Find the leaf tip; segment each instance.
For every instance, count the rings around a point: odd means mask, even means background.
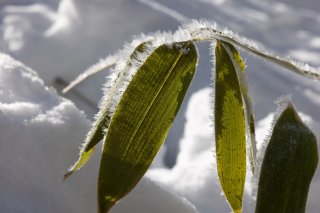
[[[70,177],[74,172],[75,171],[69,170],[68,172],[64,174],[63,178],[63,182],[64,181]]]
[[[71,88],[70,88],[69,84],[68,86],[64,88],[61,92],[63,93],[61,94],[65,94],[69,92]]]

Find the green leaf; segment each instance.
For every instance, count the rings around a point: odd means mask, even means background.
[[[234,45],[246,51],[273,63],[281,66],[287,69],[292,72],[308,78],[320,81],[320,73],[318,69],[311,66],[291,59],[287,57],[282,57],[275,55],[272,53],[267,51],[260,47],[258,47],[253,43],[255,42],[244,37],[241,37],[235,33],[228,30],[227,31],[218,29],[217,27],[209,23],[207,27],[193,28],[190,33],[193,41],[207,41],[218,40],[226,42]]]
[[[246,68],[245,62],[238,51],[237,50],[233,45],[227,42],[222,41],[218,41],[223,44],[227,51],[231,51],[230,52],[229,54],[232,60],[236,62],[233,64],[238,64],[239,68],[243,73],[245,69],[245,66]]]
[[[215,129],[216,151],[218,173],[222,189],[232,209],[236,212],[241,212],[246,172],[246,135],[245,126],[244,107],[242,101],[240,86],[236,71],[231,59],[223,44],[218,40],[215,51],[216,59],[216,73],[215,96],[215,106],[214,110],[215,122]]]
[[[80,151],[79,158],[75,164],[69,168],[67,173],[64,175],[64,179],[66,179],[79,169],[86,164],[94,150],[96,145],[103,139],[104,135],[104,130],[109,127],[113,111],[110,110],[110,106],[112,101],[112,95],[105,100],[103,107],[98,114],[96,120],[93,125],[92,129],[89,132],[86,138],[83,146]],[[128,70],[132,65],[131,61],[137,57],[137,54],[143,52],[146,46],[151,41],[146,41],[137,46],[133,52],[130,56],[129,60],[127,62],[127,67],[123,68],[123,70]],[[111,90],[111,94],[112,93],[117,90],[118,84],[122,81],[123,75],[119,75],[118,78],[110,90]]]
[[[318,163],[318,155],[316,138],[313,134],[303,123],[290,103],[285,110],[284,110],[275,124],[269,143],[266,149],[265,155],[263,160],[258,188],[258,194],[256,208],[256,213],[278,212],[285,213],[304,213],[310,184]]]
[[[101,162],[98,183],[98,194],[99,212],[102,213],[108,212],[111,207],[120,199],[132,190],[148,169],[158,151],[163,143],[183,100],[189,86],[194,75],[197,63],[197,54],[195,46],[192,42],[188,41],[173,44],[169,46],[163,45],[155,49],[152,53],[138,70],[123,95],[113,117],[105,140]]]
[[[247,83],[246,84],[244,73],[246,65],[240,54],[235,47],[231,44],[226,42],[220,41],[227,51],[232,61],[236,71],[239,80],[241,92],[244,102],[245,110],[246,122],[249,134],[248,137],[248,141],[251,143],[248,143],[249,159],[251,165],[251,169],[253,174],[255,173],[256,161],[256,145],[255,132],[254,115],[251,98],[249,94]]]

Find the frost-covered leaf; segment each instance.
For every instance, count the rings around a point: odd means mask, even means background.
[[[319,68],[315,68],[309,65],[292,59],[288,57],[280,57],[269,51],[264,48],[258,46],[254,41],[238,35],[238,34],[228,29],[220,27],[216,23],[207,21],[194,21],[184,27],[190,32],[190,33],[194,41],[202,41],[215,40],[215,39],[227,42],[241,48],[246,51],[262,58],[271,62],[279,65],[295,73],[308,78],[316,80],[320,80],[320,72]]]
[[[310,183],[317,167],[318,161],[317,143],[314,135],[302,122],[292,105],[288,104],[287,108],[284,110],[276,122],[268,145],[266,150],[261,169],[256,208],[256,213],[282,212],[287,213],[304,213],[305,209]]]
[[[225,48],[229,55],[232,61],[238,76],[241,91],[244,102],[245,110],[246,121],[246,125],[248,130],[248,139],[249,143],[247,145],[248,148],[250,165],[253,173],[254,173],[255,169],[256,159],[256,145],[255,132],[254,115],[251,98],[249,94],[247,83],[246,84],[244,73],[246,65],[240,54],[235,47],[231,44],[226,42],[220,41]]]
[[[246,172],[246,136],[245,125],[244,108],[242,100],[240,85],[234,65],[230,56],[224,46],[220,41],[217,41],[217,45],[215,50],[216,62],[215,102],[214,112],[215,120],[215,130],[216,150],[218,173],[221,185],[224,193],[230,205],[235,212],[241,212]]]
[[[126,66],[122,68],[122,72],[119,72],[118,76],[116,80],[110,88],[109,87],[110,92],[109,96],[103,101],[100,112],[97,115],[96,120],[93,125],[91,130],[90,130],[80,151],[79,158],[75,164],[69,168],[67,173],[63,176],[65,180],[67,178],[86,164],[94,150],[96,145],[103,139],[104,135],[104,130],[109,126],[111,119],[112,115],[114,111],[111,107],[114,101],[112,100],[113,96],[121,86],[121,82],[124,81],[124,76],[126,71],[129,70],[132,65],[132,61],[136,59],[138,53],[143,52],[149,42],[148,41],[142,43],[136,47],[126,63]]]
[[[167,134],[178,111],[195,72],[197,61],[197,53],[194,44],[189,41],[184,42],[174,43],[171,45],[162,45],[155,49],[138,70],[127,87],[117,107],[108,130],[104,144],[100,168],[98,183],[98,194],[99,212],[103,213],[107,212],[116,202],[132,190],[145,173],[161,146]]]

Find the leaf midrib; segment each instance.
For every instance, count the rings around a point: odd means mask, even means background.
[[[134,139],[136,134],[140,128],[142,124],[145,120],[148,113],[153,105],[155,101],[158,97],[162,90],[162,89],[170,75],[171,75],[173,70],[174,70],[175,66],[178,62],[183,54],[180,50],[178,57],[177,58],[171,66],[168,73],[165,78],[165,79],[160,87],[158,91],[154,97],[151,103],[145,112],[143,116],[143,119],[138,123],[138,127],[136,128],[134,132],[131,136],[129,140],[129,144],[130,144],[125,151],[125,152],[122,157],[122,160],[125,160],[127,155],[128,150],[130,150],[130,149],[133,144],[132,145],[132,140]]]

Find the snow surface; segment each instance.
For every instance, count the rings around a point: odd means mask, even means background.
[[[1,137],[0,152],[0,177],[1,181],[0,188],[0,212],[12,213],[23,212],[29,213],[36,212],[92,212],[96,207],[95,190],[96,190],[95,177],[96,172],[89,170],[85,171],[77,177],[71,179],[67,182],[62,182],[63,174],[66,170],[66,166],[74,159],[76,150],[88,130],[90,123],[85,117],[84,113],[78,110],[72,102],[57,95],[56,91],[52,88],[45,87],[42,81],[35,72],[21,63],[4,54],[0,54],[0,133]],[[155,212],[196,212],[194,206],[184,199],[180,198],[149,180],[148,178],[144,178],[135,190],[116,207],[114,212],[141,212],[145,209],[155,208]]]
[[[66,95],[73,103],[57,94],[52,86],[60,90],[84,70],[99,60],[121,48],[125,41],[132,41],[132,36],[159,30],[176,30],[182,21],[203,18],[216,21],[221,25],[251,39],[282,56],[289,56],[320,68],[320,16],[317,10],[320,6],[319,1],[290,1],[296,8],[277,1],[239,0],[119,0],[115,1],[87,0],[6,0],[0,2],[0,51],[18,59],[22,64],[5,55],[0,55],[0,212],[12,213],[21,212],[96,212],[96,184],[100,150],[98,151],[84,168],[64,183],[61,180],[64,172],[77,158],[78,148],[90,126],[90,121],[97,110],[97,106],[102,94],[101,89],[107,71],[87,80]],[[157,212],[195,212],[194,207],[180,197],[185,197],[196,206],[199,212],[229,212],[228,206],[223,197],[216,177],[213,147],[213,135],[210,123],[209,89],[200,90],[210,84],[211,60],[207,43],[200,43],[199,47],[200,59],[197,73],[174,125],[167,138],[167,142],[147,176],[161,184],[161,188],[146,177],[142,180],[138,187],[115,208],[113,212]],[[312,129],[319,132],[320,114],[320,84],[293,74],[284,69],[242,52],[247,64],[246,75],[257,121],[257,140],[261,142],[265,136],[272,118],[270,113],[275,111],[276,106],[273,102],[277,97],[290,93],[298,110],[310,117],[305,117]],[[311,186],[306,212],[319,212],[320,179],[319,168]],[[249,199],[250,187],[246,191],[245,209],[251,208]]]

